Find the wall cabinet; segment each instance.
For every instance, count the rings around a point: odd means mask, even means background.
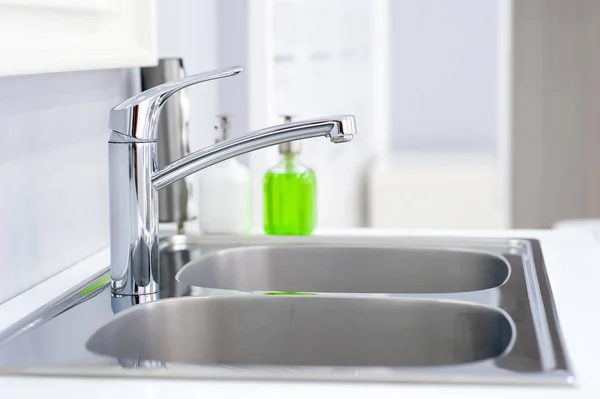
[[[97,69],[116,68],[153,65],[157,62],[156,39],[156,0],[0,0],[0,76]]]

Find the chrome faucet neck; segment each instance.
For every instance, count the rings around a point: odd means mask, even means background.
[[[160,274],[158,248],[158,190],[188,175],[217,163],[250,151],[290,141],[321,136],[329,137],[333,143],[349,142],[357,132],[354,117],[350,115],[335,116],[285,124],[262,129],[236,139],[224,141],[192,153],[166,166],[162,170],[158,170],[156,130],[160,109],[168,97],[187,86],[206,81],[234,75],[242,71],[240,66],[191,76],[163,84],[124,101],[111,110],[109,126],[112,130],[109,142],[109,156],[111,287],[114,295],[147,295],[159,292]]]

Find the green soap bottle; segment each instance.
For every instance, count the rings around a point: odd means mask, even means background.
[[[299,159],[300,147],[299,140],[278,145],[281,156],[280,162],[266,172],[263,182],[264,194],[264,229],[266,234],[273,235],[310,235],[314,230],[316,223],[316,177],[314,171],[301,163]],[[290,117],[285,117],[286,122],[292,121]]]

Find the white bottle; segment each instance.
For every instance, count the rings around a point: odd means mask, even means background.
[[[251,183],[249,170],[235,158],[230,159],[213,165],[199,172],[198,196],[199,200],[198,217],[202,234],[249,234],[252,225],[251,192]],[[215,127],[218,132],[216,142],[227,140],[229,131],[229,121],[227,116],[219,116],[219,121]]]

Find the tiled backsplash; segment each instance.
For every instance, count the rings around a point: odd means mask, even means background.
[[[123,70],[98,71],[37,75],[0,78],[0,303],[5,301],[108,245],[109,236],[107,162],[108,115],[110,108],[126,97],[133,80],[129,71]]]

